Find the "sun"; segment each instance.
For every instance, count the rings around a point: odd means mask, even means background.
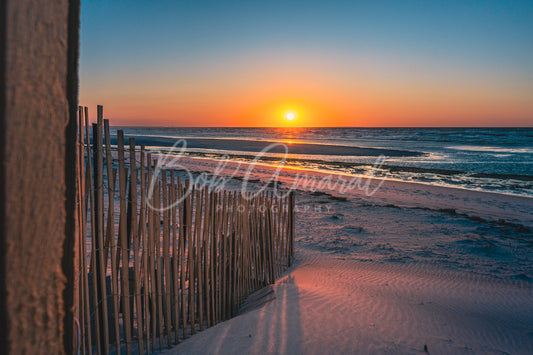
[[[292,112],[288,112],[285,116],[286,119],[290,121],[294,120],[296,117],[296,115]]]
[[[304,117],[303,112],[300,108],[295,105],[290,105],[286,104],[281,106],[276,113],[277,118],[280,126],[289,127],[293,127],[299,125]]]

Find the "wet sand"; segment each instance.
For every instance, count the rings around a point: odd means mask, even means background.
[[[288,154],[319,155],[358,156],[366,156],[373,157],[381,155],[385,155],[391,157],[402,157],[419,156],[423,153],[405,150],[384,149],[374,148],[345,146],[337,145],[302,143],[298,142],[292,143],[285,142],[288,149]],[[285,154],[285,147],[279,142],[231,139],[201,138],[194,138],[184,137],[187,143],[188,149],[203,149],[250,152],[260,152],[268,146],[275,143],[267,152]],[[136,144],[140,145],[164,147],[172,147],[179,138],[173,137],[158,137],[137,135],[129,135],[129,137],[135,138]],[[116,138],[111,142],[116,145]]]

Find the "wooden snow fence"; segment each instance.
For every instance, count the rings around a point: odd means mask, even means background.
[[[125,146],[123,131],[118,130],[114,146],[108,120],[103,120],[103,106],[98,106],[97,124],[89,125],[88,107],[79,108],[79,194],[78,212],[80,245],[80,259],[78,321],[80,354],[152,353],[171,346],[197,332],[230,318],[238,313],[240,306],[248,295],[272,283],[290,265],[293,257],[294,219],[294,192],[281,197],[267,191],[254,195],[233,191],[218,191],[195,185],[181,177],[178,171],[158,169],[156,162],[142,145],[138,150],[132,137]]]

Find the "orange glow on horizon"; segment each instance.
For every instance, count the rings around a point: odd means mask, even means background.
[[[143,77],[142,86],[137,78],[102,86],[95,83],[95,87],[80,93],[80,104],[90,107],[92,119],[95,115],[92,111],[98,103],[104,105],[104,115],[116,125],[144,126],[283,127],[406,127],[515,126],[532,126],[533,103],[526,94],[509,93],[504,95],[491,86],[463,88],[445,87],[430,88],[424,83],[393,83],[365,78],[361,73],[358,80],[348,83],[324,77],[319,73],[284,72],[276,76],[274,71],[251,76],[234,76],[230,78],[205,78],[187,82],[187,88],[177,86],[175,81]],[[294,114],[294,119],[288,119],[289,112]]]
[[[80,100],[81,104],[90,108],[90,117],[94,120],[96,116],[94,109],[98,104],[104,105],[104,115],[112,121],[114,125],[135,126],[179,126],[248,127],[459,127],[467,125],[471,127],[508,126],[511,119],[514,126],[531,127],[533,121],[528,113],[533,113],[533,104],[518,100],[508,100],[511,102],[486,102],[479,100],[451,99],[449,105],[442,104],[437,100],[421,96],[416,100],[410,97],[401,97],[385,99],[363,95],[349,103],[340,99],[328,98],[331,104],[323,104],[324,100],[287,99],[236,101],[213,100],[211,104],[207,98],[200,100],[186,99],[177,101],[170,97],[163,97],[153,101],[137,98],[130,100]],[[293,113],[294,117],[289,120],[288,113]]]

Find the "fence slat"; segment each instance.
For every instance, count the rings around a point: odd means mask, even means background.
[[[104,133],[106,157],[108,205],[108,212],[105,243],[106,257],[110,252],[111,258],[111,286],[113,309],[113,322],[115,337],[116,354],[120,355],[120,351],[119,312],[119,308],[117,284],[117,276],[114,263],[116,263],[116,253],[118,250],[116,246],[114,224],[114,197],[116,178],[116,169],[113,169],[113,161],[111,149],[111,138],[109,124],[109,120],[105,119],[104,122]],[[109,258],[105,257],[105,268],[107,274],[108,262]]]
[[[149,189],[150,195],[146,198],[150,204],[151,208],[148,209],[148,224],[147,228],[148,234],[148,254],[149,264],[150,290],[149,294],[150,302],[151,331],[152,337],[151,346],[152,352],[154,351],[156,342],[157,322],[157,294],[155,264],[156,257],[155,250],[156,246],[155,241],[156,219],[154,207],[156,202],[154,194],[156,189],[157,179],[154,175],[152,169],[152,158],[151,154],[147,154],[147,164],[149,184]]]
[[[209,266],[209,244],[210,222],[210,216],[211,212],[210,205],[210,193],[208,188],[205,188],[204,197],[204,208],[205,210],[203,218],[203,224],[202,247],[203,251],[202,255],[203,265],[202,269],[203,279],[203,300],[205,308],[204,309],[204,318],[206,327],[210,327],[209,322],[211,311],[211,306],[209,297],[211,288],[209,283],[210,279]]]
[[[82,293],[80,299],[83,309],[81,322],[84,326],[80,329],[81,335],[83,352],[92,353],[92,341],[91,322],[89,298],[89,291],[87,269],[87,252],[86,248],[87,222],[87,201],[86,187],[87,183],[85,179],[85,151],[87,151],[87,157],[90,161],[90,149],[85,150],[84,128],[88,127],[84,124],[83,113],[83,107],[79,106],[79,132],[80,148],[79,152],[80,172],[80,196],[79,200],[81,213],[81,229],[81,239],[79,244],[81,248],[80,259],[81,281],[81,286]],[[88,114],[85,118],[88,120]],[[85,344],[82,343],[87,339]],[[87,143],[89,141],[87,135]],[[85,339],[85,333],[87,336]]]
[[[186,260],[185,247],[185,237],[186,239],[185,226],[186,212],[182,186],[181,177],[178,176],[177,188],[178,192],[179,210],[178,216],[179,220],[179,250],[178,252],[180,265],[179,269],[180,279],[180,290],[181,298],[180,296],[181,324],[184,340],[186,337],[187,330],[186,305],[186,294],[185,289],[186,281],[185,264]]]
[[[197,292],[198,314],[198,319],[200,331],[204,330],[203,329],[203,286],[202,263],[202,256],[203,252],[202,243],[203,245],[202,236],[202,222],[204,219],[202,218],[203,208],[203,199],[204,189],[198,189],[197,201],[196,218],[195,230],[196,242],[196,251],[195,255],[196,259],[196,266]]]
[[[129,248],[127,234],[127,196],[126,192],[127,186],[127,174],[125,165],[124,148],[124,143],[123,130],[118,130],[117,135],[118,163],[119,183],[119,212],[119,241],[121,253],[121,257],[116,259],[117,269],[121,269],[121,286],[119,289],[121,293],[122,309],[124,333],[126,344],[126,350],[127,354],[131,354],[131,325],[129,301]],[[120,261],[122,267],[118,266]]]
[[[136,321],[138,352],[142,353],[144,348],[143,331],[142,305],[141,294],[141,265],[140,254],[141,245],[140,234],[138,226],[138,193],[136,161],[137,156],[135,142],[135,138],[130,138],[129,142],[130,152],[130,171],[131,211],[130,226],[133,242],[133,251],[134,288],[133,286],[134,293],[133,300],[135,307],[135,317]]]
[[[92,171],[93,151],[90,147],[89,120],[88,108],[85,106],[85,118],[86,126],[85,124],[87,143],[87,174],[88,180],[86,184],[88,187],[89,212],[90,219],[91,241],[90,272],[92,275],[92,289],[93,309],[92,313],[94,316],[96,348],[98,355],[102,354],[102,347],[101,343],[103,340],[100,330],[99,301],[97,289],[98,285],[95,275],[96,265],[96,253],[95,232],[96,228],[95,217],[95,209],[94,188]],[[88,345],[92,348],[92,343]],[[91,319],[89,319],[89,323],[91,323]]]
[[[189,323],[191,330],[191,335],[193,335],[195,331],[195,290],[195,282],[194,267],[193,262],[194,242],[192,230],[192,197],[195,193],[191,193],[188,197],[188,202],[190,203],[187,209],[187,221],[188,231],[187,235],[188,253],[188,261],[187,265],[189,272],[188,286],[189,292],[189,304],[188,308],[189,312]]]
[[[141,200],[140,207],[139,230],[139,238],[141,239],[142,251],[142,269],[143,275],[142,279],[143,283],[143,306],[144,308],[142,312],[144,329],[145,332],[146,350],[147,355],[151,353],[150,340],[150,318],[148,292],[149,286],[148,259],[149,252],[146,215],[146,179],[145,166],[146,162],[145,155],[145,146],[141,144],[140,163],[140,192]]]
[[[173,306],[174,304],[173,313],[174,340],[174,344],[178,344],[179,330],[179,305],[178,264],[179,255],[178,252],[177,225],[176,216],[177,218],[176,193],[176,186],[174,172],[170,171],[170,190],[169,207],[171,207],[171,219],[172,241],[171,245],[172,253],[172,278]]]
[[[95,211],[94,215],[96,227],[93,234],[96,247],[97,269],[95,274],[98,281],[98,298],[102,300],[100,310],[100,322],[103,340],[102,347],[103,354],[109,354],[109,332],[108,321],[107,298],[106,272],[104,260],[108,257],[105,253],[104,240],[104,224],[103,187],[103,156],[102,152],[103,142],[103,106],[97,106],[97,123],[93,125],[93,148],[96,157],[94,167],[94,171],[95,181],[94,179]]]
[[[170,348],[172,344],[171,333],[171,281],[170,258],[170,210],[167,208],[169,204],[169,197],[167,179],[167,170],[162,170],[162,202],[163,200],[162,208],[164,209],[163,214],[163,253],[164,273],[165,285],[164,289],[165,295],[165,326],[167,338],[167,346]]]
[[[154,194],[155,200],[154,208],[155,208],[154,238],[155,244],[156,279],[157,307],[157,320],[159,340],[159,350],[163,349],[163,329],[164,325],[163,314],[163,289],[162,285],[163,281],[162,277],[161,248],[161,215],[160,211],[161,207],[161,192],[162,184],[159,176],[156,176],[156,189]]]
[[[119,301],[118,280],[117,259],[119,251],[114,233],[110,238],[111,240],[110,250],[111,258],[110,264],[111,270],[111,287],[112,291],[113,311],[115,339],[116,353],[118,355],[120,354],[120,337],[119,314]],[[112,171],[113,180],[114,182],[117,174],[117,169],[113,168]],[[112,231],[114,232],[114,226]]]
[[[218,229],[212,233],[214,245],[214,255],[212,259],[212,275],[215,268],[215,264],[219,266],[220,272],[216,277],[214,283],[215,292],[217,286],[220,291],[219,293],[218,302],[215,298],[216,293],[213,293],[213,305],[216,305],[216,313],[222,320],[226,320],[227,298],[226,293],[228,289],[227,284],[227,264],[229,261],[227,255],[227,242],[228,236],[227,232],[228,224],[226,218],[226,191],[213,193],[214,201],[213,201],[215,213],[214,214],[215,218],[213,222]],[[216,324],[217,317],[213,315],[213,325]],[[216,263],[217,253],[220,262]]]

